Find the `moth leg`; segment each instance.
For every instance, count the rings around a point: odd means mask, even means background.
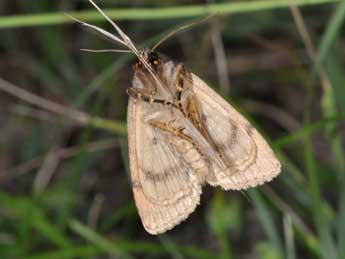
[[[192,122],[194,126],[198,129],[201,134],[205,137],[208,135],[206,129],[203,125],[203,123],[199,107],[198,106],[197,98],[194,93],[192,89],[192,80],[189,78],[184,66],[181,62],[175,66],[176,73],[173,83],[176,93],[175,99],[176,97],[176,104],[181,110],[184,116]]]
[[[204,129],[199,109],[197,103],[197,99],[193,92],[188,91],[188,87],[186,88],[185,82],[188,81],[187,74],[183,64],[177,64],[175,69],[177,70],[176,80],[174,81],[176,92],[176,103],[179,108],[183,111],[184,116],[188,118],[193,124],[201,133],[204,136],[206,136],[205,127]],[[187,98],[183,100],[184,104],[183,106],[182,102],[182,95],[187,93]]]
[[[140,99],[146,102],[151,103],[159,103],[159,104],[171,106],[175,108],[180,110],[180,109],[175,103],[165,100],[161,99],[157,99],[152,96],[153,95],[149,93],[142,89],[132,87],[127,89],[127,94],[132,97],[136,99]]]
[[[176,65],[177,77],[175,82],[174,83],[176,90],[176,101],[178,108],[179,106],[181,110],[183,110],[182,105],[182,93],[184,89],[184,81],[186,76],[186,72],[183,64],[181,63]]]
[[[169,121],[168,123],[160,121],[155,120],[151,120],[149,123],[150,125],[163,131],[166,132],[170,133],[178,137],[194,144],[194,142],[192,138],[183,132],[185,128],[186,127],[176,127],[172,126],[172,123],[176,120]]]
[[[186,113],[187,117],[200,132],[205,138],[206,134],[206,129],[204,128],[202,120],[197,103],[197,99],[196,99],[195,95],[189,95],[186,101]]]

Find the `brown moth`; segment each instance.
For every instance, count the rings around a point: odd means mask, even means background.
[[[196,75],[187,71],[183,64],[175,62],[165,56],[151,49],[138,50],[129,38],[93,1],[89,0],[119,33],[119,37],[95,26],[86,23],[82,24],[98,31],[126,47],[137,56],[138,60],[133,67],[134,71],[132,87],[128,89],[129,98],[128,111],[128,134],[130,167],[133,190],[136,205],[144,227],[150,234],[157,234],[162,233],[172,228],[188,217],[199,203],[203,185],[221,186],[224,190],[243,190],[270,181],[280,173],[281,166],[268,144],[258,132],[246,119]]]

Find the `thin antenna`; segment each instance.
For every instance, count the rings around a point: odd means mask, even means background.
[[[164,92],[164,88],[162,83],[159,79],[155,74],[151,67],[139,52],[137,48],[136,48],[134,44],[128,36],[121,30],[119,26],[109,18],[93,0],[89,0],[89,1],[102,15],[115,29],[119,34],[127,47],[133,51],[133,52],[139,59],[153,77],[157,82],[159,86]]]
[[[114,49],[81,49],[79,50],[87,52],[100,53],[108,52],[123,53],[132,53],[132,51],[130,50]]]
[[[197,20],[193,22],[189,23],[185,25],[183,25],[175,30],[174,30],[170,32],[166,35],[153,46],[151,50],[153,51],[160,45],[168,39],[178,33],[188,28],[198,24],[201,23],[202,23],[211,18],[215,14],[212,14]]]
[[[67,13],[64,13],[73,20],[79,23],[83,26],[90,28],[102,34],[111,39],[112,39],[117,42],[127,47],[128,47],[126,43],[118,37],[107,31],[103,29],[93,25],[89,24],[78,19],[72,16]]]
[[[113,40],[125,46],[133,52],[138,58],[144,66],[156,81],[158,86],[163,92],[167,92],[168,91],[164,90],[164,86],[151,67],[142,55],[135,46],[134,44],[128,36],[121,30],[119,26],[109,18],[93,0],[89,0],[89,1],[100,13],[115,29],[118,33],[121,38],[121,39],[117,36],[116,36],[105,30],[93,25],[89,24],[71,16],[71,15],[67,14],[70,18],[80,23],[84,26],[88,27],[99,32],[100,33]]]
[[[129,37],[121,30],[119,26],[108,17],[103,11],[93,0],[89,0],[89,1],[101,14],[116,30],[129,48],[136,54],[139,54],[139,52]]]

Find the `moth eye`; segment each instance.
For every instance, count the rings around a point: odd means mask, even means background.
[[[149,63],[154,64],[158,64],[158,54],[155,52],[150,52],[149,55]]]

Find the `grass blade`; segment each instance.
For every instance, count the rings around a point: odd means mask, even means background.
[[[271,243],[275,249],[277,253],[279,253],[281,259],[284,258],[282,241],[280,240],[278,232],[276,228],[275,229],[275,224],[273,219],[270,213],[270,211],[267,207],[258,190],[250,190],[249,193],[251,198],[254,202],[258,216],[263,228]]]
[[[102,255],[106,253],[103,249],[93,245],[86,245],[82,246],[74,245],[74,246],[60,250],[59,250],[37,254],[26,257],[26,259],[60,259],[81,258],[85,258],[93,256],[98,256]]]
[[[88,227],[75,220],[74,220],[69,223],[71,229],[86,240],[91,243],[96,245],[111,254],[114,254],[118,256],[123,257],[130,258],[130,256],[119,249],[117,245],[113,242],[111,242],[107,240]]]
[[[294,234],[291,216],[289,214],[285,214],[283,220],[284,230],[285,238],[286,256],[287,259],[296,259],[295,245],[294,242]]]
[[[287,0],[261,0],[259,1],[250,1],[223,3],[204,5],[174,6],[166,8],[142,8],[120,9],[106,9],[104,10],[109,17],[118,20],[141,19],[160,19],[183,18],[201,16],[205,16],[211,14],[232,14],[281,8],[288,7],[290,2]],[[19,15],[8,17],[4,17],[0,18],[0,28],[13,28],[27,26],[40,26],[73,23],[72,19],[61,13],[42,13],[44,14],[32,15]],[[80,12],[69,12],[70,15],[84,21],[101,21],[105,19],[95,11],[82,11]],[[308,5],[312,5],[338,2],[341,0],[295,0],[296,4],[301,6]]]

